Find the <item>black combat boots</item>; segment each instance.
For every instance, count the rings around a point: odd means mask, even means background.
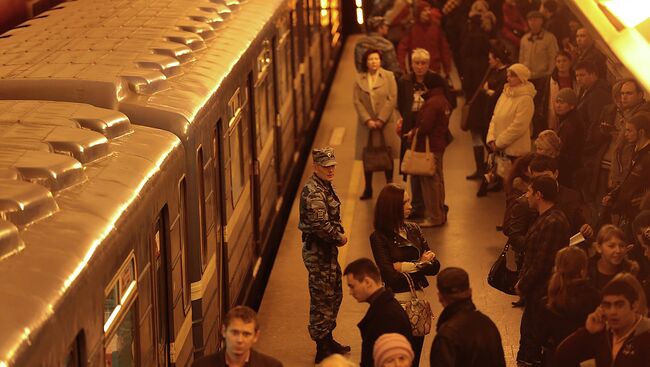
[[[315,358],[315,364],[319,364],[322,360],[326,358],[330,355],[335,353],[337,352],[333,351],[330,343],[327,339],[327,337],[325,337],[325,338],[317,340],[316,341],[317,350]]]
[[[332,333],[330,331],[326,337],[326,338],[330,344],[331,349],[334,353],[343,354],[341,355],[346,354],[350,352],[351,351],[351,347],[346,345],[343,345],[337,342],[333,337]]]
[[[315,358],[315,363],[318,364],[324,359],[333,354],[348,354],[351,350],[350,346],[341,345],[341,344],[334,340],[331,331],[323,338],[316,341],[317,348],[317,352]]]

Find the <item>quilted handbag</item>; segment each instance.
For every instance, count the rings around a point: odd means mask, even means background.
[[[393,159],[391,149],[385,142],[383,131],[379,129],[369,129],[368,142],[366,147],[364,147],[362,157],[364,172],[371,172],[393,170]],[[372,139],[373,133],[379,133],[380,139],[380,144],[377,146],[373,145],[373,141]]]
[[[514,288],[518,280],[518,275],[516,271],[508,269],[507,264],[507,252],[510,245],[509,243],[505,245],[503,250],[491,268],[488,275],[488,284],[494,288],[510,295],[516,295],[516,292]]]
[[[431,329],[432,321],[434,317],[430,304],[427,300],[418,298],[411,276],[406,273],[402,273],[406,278],[408,282],[411,294],[411,300],[401,303],[407,314],[411,325],[412,333],[415,336],[424,336],[430,333]]]
[[[425,152],[419,152],[415,151],[417,136],[417,134],[415,134],[410,148],[406,150],[401,165],[401,171],[406,174],[421,176],[435,176],[436,170],[436,159],[434,153],[430,151],[429,137],[426,137],[426,147]]]

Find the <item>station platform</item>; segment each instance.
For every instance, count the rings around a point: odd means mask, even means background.
[[[460,106],[452,114],[450,126],[454,139],[447,149],[444,158],[446,204],[450,207],[447,224],[441,227],[424,230],[427,241],[441,263],[442,268],[450,266],[462,267],[468,271],[475,305],[496,323],[501,333],[508,366],[516,366],[515,358],[518,347],[521,309],[512,309],[511,304],[516,298],[499,292],[488,285],[486,279],[490,267],[502,249],[506,238],[494,228],[501,223],[505,200],[502,193],[493,193],[483,198],[476,198],[477,182],[464,179],[474,168],[470,135],[459,129]],[[373,258],[368,239],[373,230],[374,200],[385,183],[383,174],[374,174],[374,199],[366,201],[359,200],[363,187],[363,171],[361,161],[354,160],[357,119],[353,104],[352,86],[355,76],[353,50],[356,38],[350,37],[346,43],[313,146],[318,147],[330,146],[334,148],[338,164],[334,184],[342,204],[342,219],[349,241],[340,251],[339,260],[342,270],[348,262],[363,257]],[[315,344],[310,338],[307,329],[309,313],[309,296],[306,271],[301,254],[301,233],[297,227],[299,220],[299,194],[295,199],[259,311],[261,333],[256,349],[280,359],[287,367],[314,366]],[[337,340],[352,347],[352,352],[346,356],[357,364],[360,360],[361,339],[357,324],[365,314],[369,304],[358,303],[348,292],[344,277],[343,291],[344,295],[334,335]],[[424,291],[437,316],[443,310],[437,298],[436,277],[429,277],[430,286]],[[429,350],[435,334],[434,330],[425,339],[420,366],[429,366]],[[306,165],[300,188],[312,172],[311,162]],[[396,176],[396,183],[402,179]]]

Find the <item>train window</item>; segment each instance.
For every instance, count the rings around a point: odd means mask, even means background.
[[[136,340],[137,324],[135,307],[133,307],[136,294],[137,282],[135,257],[132,252],[108,285],[105,290],[104,315],[104,324],[103,328],[105,336],[104,349],[106,367],[128,367],[136,365]]]
[[[233,208],[235,206],[243,190],[244,184],[244,170],[242,157],[241,134],[241,117],[237,123],[230,131],[229,138],[229,146],[231,161],[230,159],[231,169],[231,187]]]
[[[110,338],[108,338],[105,344],[105,367],[136,367],[136,354],[137,346],[136,329],[135,308],[131,307],[126,313],[121,323],[118,324],[115,331]]]
[[[203,269],[207,266],[207,247],[206,230],[205,207],[205,186],[203,166],[203,154],[202,147],[197,148],[197,173],[198,177],[197,179],[199,186],[199,203],[200,225],[201,257],[202,265]]]
[[[85,341],[84,332],[81,330],[75,338],[70,347],[64,363],[64,367],[82,367],[86,365],[85,360]]]
[[[229,101],[229,114],[228,149],[230,158],[229,162],[231,197],[232,207],[234,208],[239,199],[248,180],[248,170],[247,163],[249,158],[247,133],[249,133],[247,124],[248,112],[247,108],[248,98],[248,87],[243,89],[238,88]]]
[[[179,183],[179,214],[181,255],[181,272],[182,290],[184,313],[187,314],[191,305],[190,296],[190,284],[187,265],[187,247],[188,243],[187,238],[187,219],[186,188],[186,181],[184,176]]]
[[[292,87],[291,82],[291,46],[290,33],[288,29],[286,29],[280,38],[277,48],[277,61],[275,65],[277,69],[278,97],[279,104],[284,104],[290,96]]]

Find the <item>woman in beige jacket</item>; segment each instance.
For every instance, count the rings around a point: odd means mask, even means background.
[[[381,68],[381,53],[376,50],[368,50],[363,57],[363,71],[357,75],[354,86],[354,104],[360,125],[357,129],[355,159],[359,160],[363,159],[363,148],[368,144],[368,135],[372,129],[378,131],[384,136],[386,144],[391,148],[393,159],[399,154],[400,140],[395,132],[396,123],[399,118],[399,114],[396,109],[397,95],[397,86],[393,73]],[[366,200],[372,198],[372,172],[364,172],[365,182],[365,188],[360,200]],[[386,170],[385,175],[388,183],[392,182],[393,170]],[[373,137],[374,145],[378,144],[379,134],[375,133]]]

